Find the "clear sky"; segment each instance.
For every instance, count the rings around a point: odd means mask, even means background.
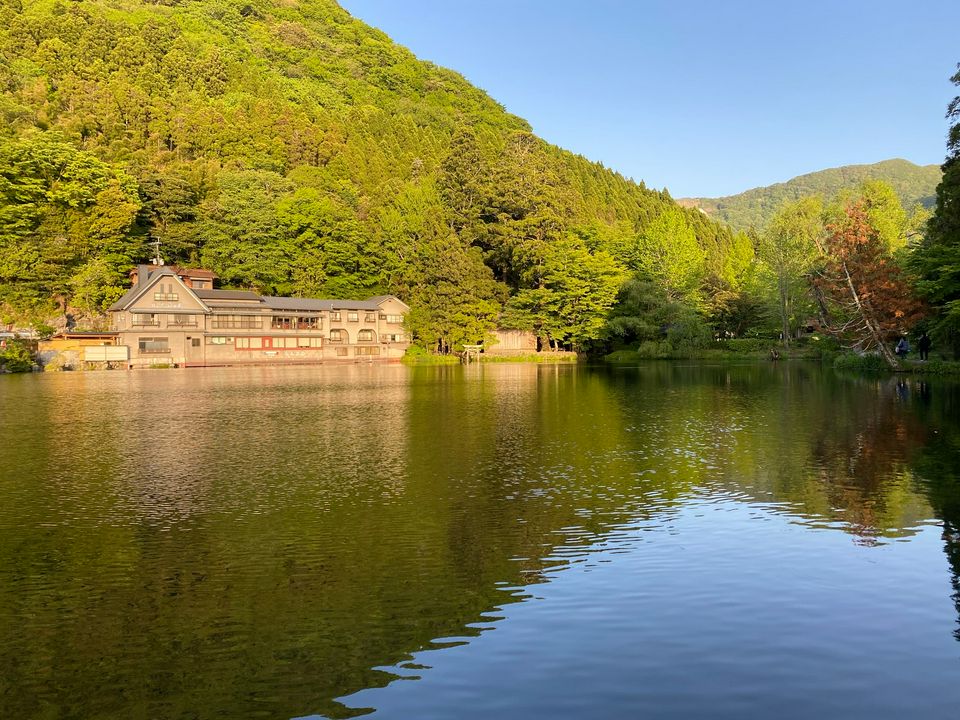
[[[776,0],[340,0],[351,14],[382,30],[419,57],[456,70],[516,114],[529,121],[539,136],[657,188],[667,187],[675,197],[727,195],[828,167],[900,157],[922,164],[941,163],[945,155],[946,106],[957,90],[949,81],[960,59],[960,0],[922,0],[906,2],[848,0],[789,2]]]

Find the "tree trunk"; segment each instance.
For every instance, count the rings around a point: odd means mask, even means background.
[[[847,283],[856,307],[872,339],[877,346],[883,358],[893,370],[899,370],[900,366],[896,357],[887,345],[877,323],[869,309],[863,304],[859,295],[856,290],[850,274],[845,263],[842,265]]]
[[[782,324],[782,342],[785,347],[790,347],[790,333],[788,307],[788,302],[785,279],[782,273],[778,275],[778,281],[780,300],[780,305]]]

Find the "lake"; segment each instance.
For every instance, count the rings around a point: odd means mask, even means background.
[[[960,708],[960,387],[947,381],[839,376],[814,364],[585,366],[506,364],[429,367],[371,365],[72,373],[0,377],[0,718],[342,718],[373,712],[381,718],[949,718]]]

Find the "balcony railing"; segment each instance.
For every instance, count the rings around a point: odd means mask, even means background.
[[[231,320],[218,318],[214,318],[212,322],[212,329],[262,329],[263,325],[262,320]]]

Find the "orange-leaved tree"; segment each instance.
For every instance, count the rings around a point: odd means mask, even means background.
[[[821,243],[822,262],[813,275],[813,281],[835,307],[834,322],[828,330],[859,351],[877,350],[892,368],[897,369],[899,365],[890,345],[893,338],[906,332],[923,316],[924,305],[917,299],[879,231],[871,224],[864,200],[858,200],[847,204],[834,220],[826,225],[827,232]]]

